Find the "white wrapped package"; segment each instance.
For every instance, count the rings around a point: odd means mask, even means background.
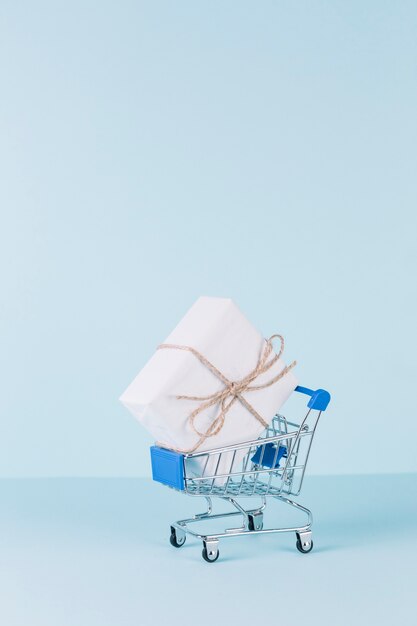
[[[236,394],[224,380],[237,384],[255,370],[268,345],[264,338],[248,321],[231,299],[207,297],[200,297],[182,319],[163,344],[170,349],[158,349],[119,399],[153,436],[159,445],[182,452],[198,452],[244,442],[258,437],[290,395],[298,383],[292,371],[282,371],[287,368],[280,357],[267,370],[259,373],[246,389],[239,388]],[[224,475],[230,472],[231,453],[222,455],[216,474]],[[214,456],[205,467],[204,476],[211,476],[219,458]],[[197,457],[194,462],[195,473],[200,475],[207,459]],[[261,389],[250,390],[250,386],[261,386],[278,377],[280,373],[284,374],[279,380]],[[237,464],[243,459],[239,452],[235,454],[234,471],[238,471]],[[213,404],[204,409],[205,401],[201,399],[213,396]],[[227,393],[223,403],[215,398],[223,392]],[[221,408],[230,405],[221,419]],[[212,425],[216,434],[208,436]],[[222,379],[209,366],[216,368]],[[274,352],[267,361],[273,360]],[[191,400],[190,396],[199,398]],[[194,411],[194,422],[191,418]]]

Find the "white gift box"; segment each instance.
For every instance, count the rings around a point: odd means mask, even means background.
[[[215,435],[201,438],[193,429],[189,415],[202,405],[202,400],[178,399],[178,395],[205,397],[225,389],[225,383],[218,377],[190,351],[177,349],[158,349],[119,399],[154,437],[159,445],[183,452],[202,451],[256,439],[288,398],[298,383],[292,371],[288,371],[276,382],[262,389],[242,391],[243,400],[236,399],[225,414],[223,425]],[[206,297],[200,297],[189,310],[163,344],[192,347],[202,355],[230,381],[240,381],[256,368],[260,356],[266,348],[266,341],[245,317],[231,299]],[[198,432],[205,434],[219,415],[221,408],[219,402],[195,415],[194,425]],[[267,383],[278,375],[287,366],[279,357],[268,370],[260,374],[251,384],[257,386]],[[225,474],[230,471],[230,461],[224,453],[216,474]],[[243,403],[245,400],[263,420],[263,425]],[[197,458],[194,462],[197,475],[201,471],[203,460]],[[205,468],[205,477],[213,472],[213,463],[209,462]],[[241,460],[236,453],[234,469]]]

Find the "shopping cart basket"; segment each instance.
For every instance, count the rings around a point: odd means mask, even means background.
[[[286,496],[298,496],[301,490],[310,449],[321,413],[326,409],[330,401],[330,394],[323,389],[313,390],[298,386],[296,391],[310,396],[307,413],[300,424],[288,421],[283,415],[276,415],[271,424],[258,439],[207,451],[184,454],[156,446],[151,446],[151,456],[153,479],[190,496],[204,497],[207,502],[207,511],[196,515],[189,519],[179,520],[171,525],[170,543],[178,548],[184,545],[187,533],[203,541],[203,558],[208,562],[215,562],[219,556],[218,540],[224,537],[285,532],[296,532],[296,548],[303,553],[308,553],[313,549],[312,532],[312,512]],[[268,496],[295,508],[307,517],[305,525],[277,528],[263,528],[263,516]],[[243,518],[242,526],[227,529],[223,532],[213,534],[196,532],[189,527],[196,522],[239,516]],[[219,498],[231,504],[237,511],[213,514],[212,497]],[[246,509],[238,502],[237,498],[260,498],[260,507]]]

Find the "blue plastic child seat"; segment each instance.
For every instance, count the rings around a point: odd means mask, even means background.
[[[269,443],[259,446],[255,454],[252,458],[251,461],[257,465],[261,462],[261,466],[271,469],[272,467],[276,468],[279,467],[280,460],[287,455],[287,447],[280,445],[278,448],[278,453],[276,447],[271,441]],[[262,449],[264,449],[263,456],[262,453]],[[275,464],[273,463],[275,458]]]

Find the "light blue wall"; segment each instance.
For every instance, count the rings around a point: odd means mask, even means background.
[[[1,348],[0,355],[0,476],[147,474],[149,437],[118,402],[118,396],[199,294],[231,296],[264,333],[282,332],[287,338],[287,359],[299,359],[298,375],[303,385],[328,387],[335,399],[320,428],[311,470],[318,473],[417,471],[415,392],[416,354],[417,64],[416,3],[412,2],[127,2],[2,2],[0,8],[0,211]]]

